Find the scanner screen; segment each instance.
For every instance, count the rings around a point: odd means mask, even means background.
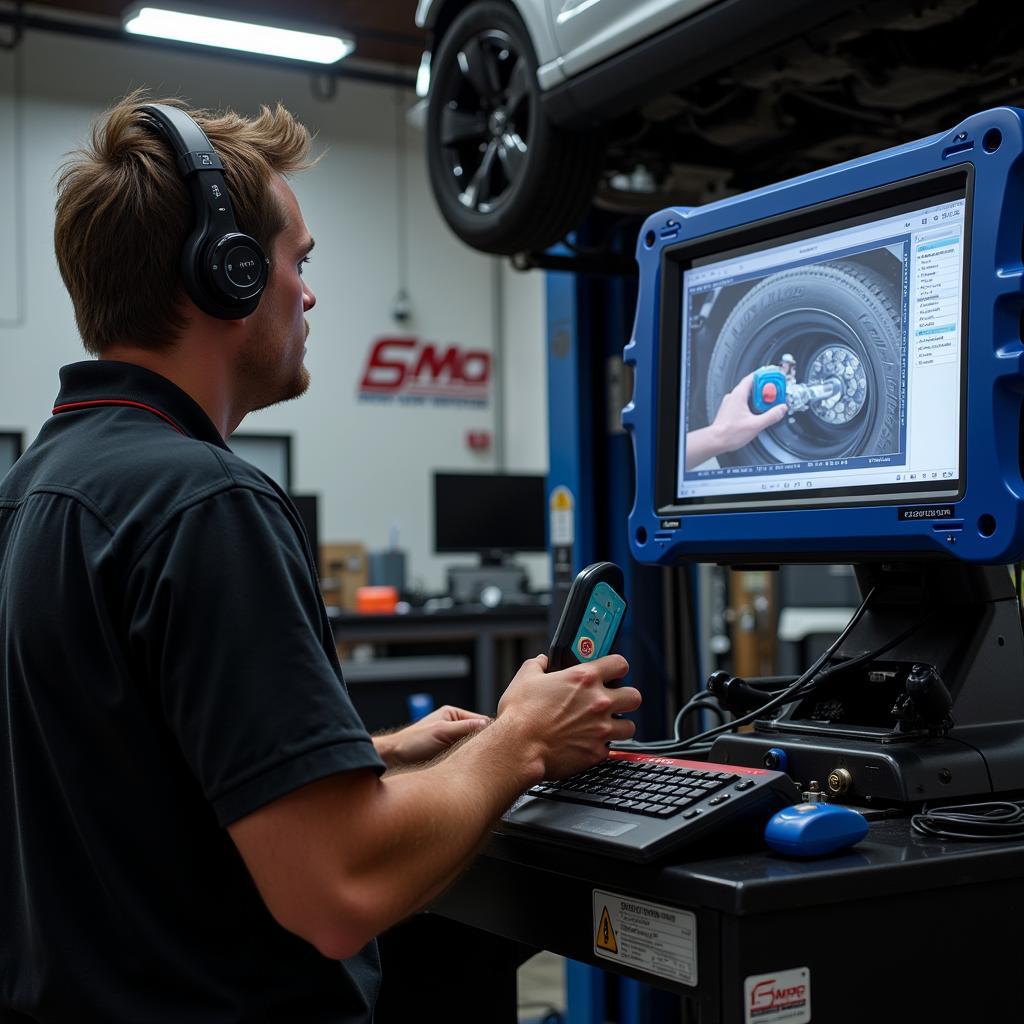
[[[679,504],[699,504],[705,512],[748,504],[837,505],[855,496],[879,499],[956,496],[960,489],[966,308],[967,201],[965,191],[948,192],[805,230],[744,244],[741,232],[723,239],[723,248],[681,263],[679,326],[680,365],[676,492]]]

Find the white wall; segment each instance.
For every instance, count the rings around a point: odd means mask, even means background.
[[[321,493],[321,534],[325,540],[360,540],[372,549],[386,546],[390,526],[398,524],[400,545],[409,551],[411,580],[439,589],[448,560],[433,556],[428,484],[433,469],[493,468],[496,454],[470,452],[465,438],[469,430],[498,430],[495,401],[482,408],[380,406],[356,401],[357,386],[371,340],[397,331],[389,311],[398,286],[398,174],[396,124],[405,132],[409,287],[415,317],[401,330],[438,342],[493,350],[498,308],[506,339],[502,379],[507,469],[539,472],[547,469],[546,400],[542,274],[518,275],[460,244],[441,222],[429,192],[419,134],[396,119],[413,98],[393,88],[340,80],[333,100],[314,99],[309,76],[302,72],[164,52],[127,43],[102,42],[29,32],[18,55],[0,51],[0,429],[22,428],[30,441],[52,407],[58,366],[84,357],[51,249],[55,174],[65,154],[83,140],[93,117],[134,86],[149,85],[154,96],[180,94],[196,105],[254,113],[260,103],[281,101],[317,133],[317,149],[327,153],[317,167],[292,182],[317,245],[307,276],[319,300],[312,314],[307,363],[314,382],[305,398],[247,417],[241,430],[295,434],[295,489]],[[22,148],[15,147],[14,70],[22,62]],[[535,584],[548,581],[545,556],[528,559]],[[19,208],[27,222],[23,252],[14,237]],[[13,169],[23,160],[24,196],[17,196]],[[19,280],[26,292],[23,322],[17,323]],[[503,283],[504,302],[496,306],[496,281]]]

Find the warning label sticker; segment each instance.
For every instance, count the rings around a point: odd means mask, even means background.
[[[598,890],[593,890],[594,954],[598,956],[689,986],[697,985],[697,936],[695,915],[691,912],[672,907],[641,901]]]
[[[789,970],[747,977],[744,982],[745,1024],[809,1024],[811,1016],[810,975],[809,968],[804,967]]]
[[[566,486],[558,486],[551,493],[549,500],[550,524],[550,542],[552,546],[571,546],[574,542],[574,499],[571,491]]]
[[[615,954],[619,952],[614,930],[607,907],[603,907],[602,912],[601,919],[598,925],[596,941],[596,946],[609,952]]]

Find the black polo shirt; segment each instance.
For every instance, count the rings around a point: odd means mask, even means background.
[[[179,1024],[368,1022],[380,973],[374,944],[346,962],[331,961],[278,925],[266,909],[224,826],[304,784],[340,771],[384,768],[346,692],[301,520],[276,484],[231,452],[197,403],[165,378],[131,364],[98,360],[64,367],[55,412],[0,487],[0,1021],[19,1020],[18,1010],[43,1024]]]

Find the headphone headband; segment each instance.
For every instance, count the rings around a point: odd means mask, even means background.
[[[220,158],[199,125],[184,110],[164,104],[144,104],[137,109],[147,116],[148,123],[167,140],[173,151],[178,169],[192,196],[195,219],[193,228],[182,251],[181,264],[182,281],[190,297],[201,310],[220,319],[240,319],[254,311],[267,281],[269,260],[256,240],[237,229]]]

